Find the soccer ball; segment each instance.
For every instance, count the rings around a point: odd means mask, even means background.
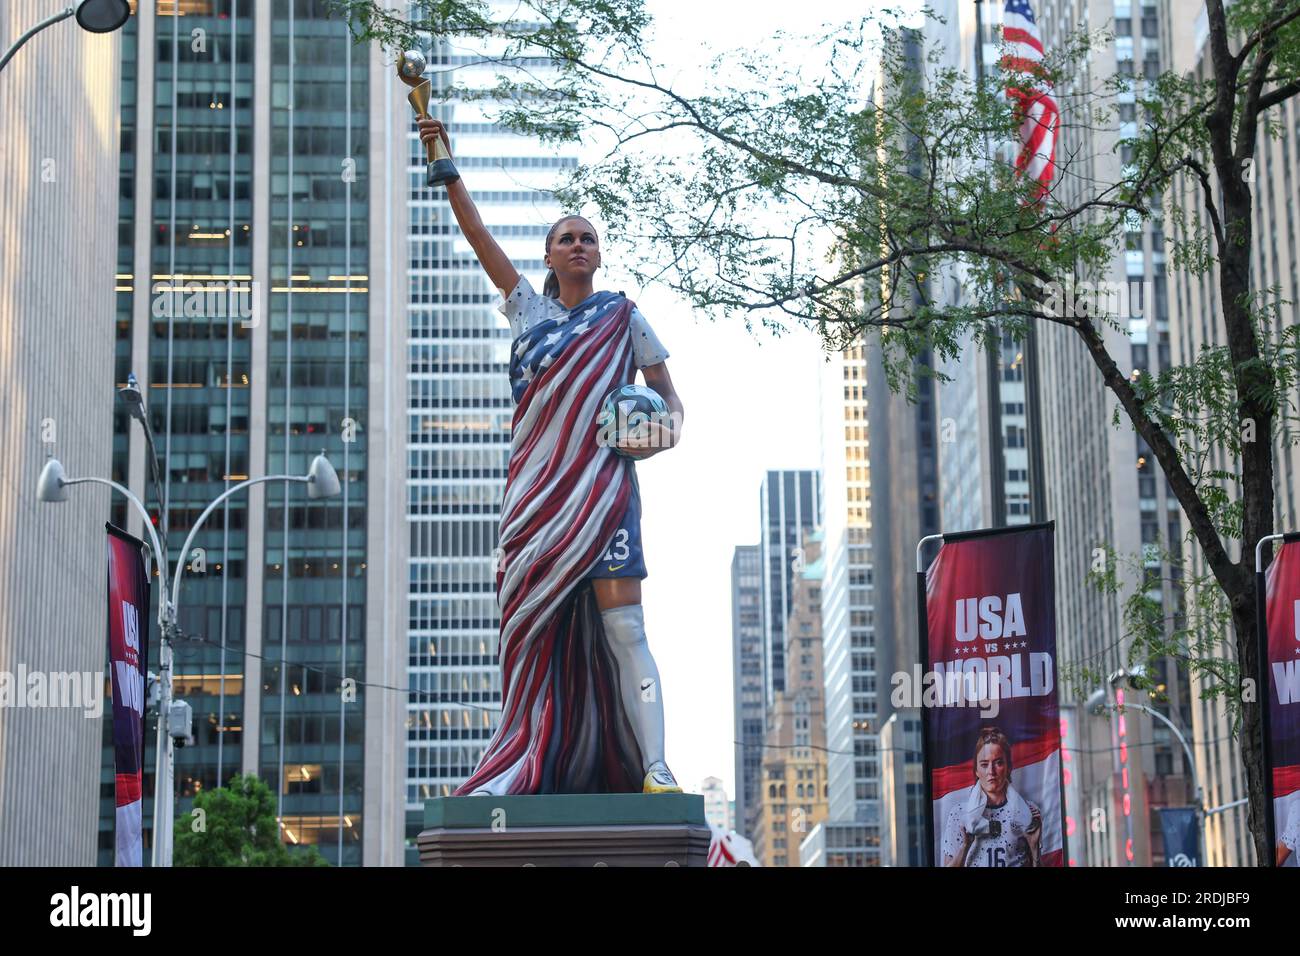
[[[613,449],[616,454],[628,458],[634,457],[616,447],[627,435],[646,423],[655,422],[667,425],[669,413],[666,403],[658,393],[644,385],[628,384],[619,387],[610,392],[603,401],[597,422],[597,443]]]

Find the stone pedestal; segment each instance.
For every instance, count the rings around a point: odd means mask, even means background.
[[[705,819],[701,794],[551,794],[526,796],[468,796],[431,799],[425,802],[424,828],[417,839],[422,866],[705,866],[712,832]]]

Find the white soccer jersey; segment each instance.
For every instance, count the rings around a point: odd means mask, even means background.
[[[548,318],[556,318],[562,322],[569,311],[557,300],[537,293],[525,276],[521,275],[517,284],[497,309],[510,321],[513,338],[517,338],[533,325]],[[643,368],[663,362],[670,355],[638,308],[634,307],[632,311],[629,330],[633,349],[634,363],[637,368]]]
[[[1291,855],[1288,859],[1286,865],[1293,866],[1300,866],[1300,813],[1294,813],[1292,821],[1280,837],[1280,841],[1291,851]]]
[[[999,807],[986,806],[983,812],[984,819],[990,823],[988,832],[974,835],[966,852],[964,867],[1026,867],[1032,865],[1029,847],[1022,831],[1013,833],[1010,801]],[[944,865],[959,852],[962,842],[962,814],[959,807],[950,812],[945,828],[942,848]]]

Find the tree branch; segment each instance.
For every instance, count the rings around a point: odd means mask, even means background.
[[[1263,24],[1251,34],[1238,52],[1234,60],[1238,68],[1244,63],[1250,51],[1263,40],[1274,34],[1288,24],[1300,18],[1300,4],[1295,9],[1273,21]],[[1282,2],[1277,7],[1285,6]]]
[[[1200,544],[1210,567],[1221,586],[1228,590],[1236,585],[1236,569],[1225,548],[1208,510],[1183,466],[1176,448],[1166,433],[1146,412],[1129,379],[1122,374],[1095,326],[1088,319],[1078,319],[1076,328],[1108,388],[1115,394],[1137,432],[1151,449],[1167,478],[1171,489],[1182,507]]]
[[[1259,96],[1257,103],[1257,112],[1262,113],[1284,102],[1300,93],[1300,80],[1294,80],[1284,85]]]

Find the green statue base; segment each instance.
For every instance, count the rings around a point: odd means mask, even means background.
[[[556,794],[521,796],[475,796],[435,798],[425,802],[424,828],[417,839],[422,866],[706,866],[711,833],[705,818],[701,794],[626,794]]]

